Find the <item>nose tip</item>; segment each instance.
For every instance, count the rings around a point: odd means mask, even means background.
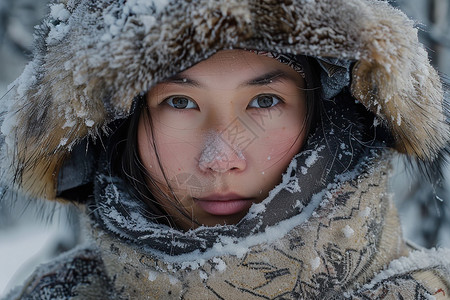
[[[228,151],[216,151],[207,153],[203,151],[199,161],[199,167],[201,171],[205,172],[212,171],[218,173],[225,173],[231,171],[241,171],[245,169],[246,165],[245,159],[241,153],[234,150],[233,148]]]
[[[223,173],[231,171],[243,171],[246,167],[246,161],[244,156],[241,150],[231,146],[218,135],[216,135],[212,138],[208,138],[205,144],[204,148],[201,153],[198,165],[201,171],[206,172],[210,171],[219,173]]]

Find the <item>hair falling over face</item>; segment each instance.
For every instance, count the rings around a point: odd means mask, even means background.
[[[113,171],[127,181],[132,188],[131,193],[132,195],[146,204],[147,208],[144,214],[150,219],[158,223],[167,225],[171,227],[177,227],[169,214],[167,214],[164,209],[156,199],[164,197],[169,200],[168,203],[173,203],[173,207],[178,208],[177,199],[169,196],[169,194],[161,190],[150,175],[142,163],[138,153],[137,132],[137,127],[140,119],[144,118],[149,125],[147,129],[151,130],[151,116],[145,103],[145,95],[140,95],[135,98],[135,105],[132,116],[122,124],[123,129],[115,132],[124,136],[116,153],[120,155],[110,160]],[[157,148],[153,142],[153,151],[157,154]],[[152,185],[152,189],[148,188]],[[184,211],[179,212],[184,214]]]

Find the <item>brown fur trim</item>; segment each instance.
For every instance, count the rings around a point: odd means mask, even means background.
[[[435,159],[438,154],[450,139],[450,133],[449,126],[445,121],[442,86],[437,72],[429,65],[427,53],[419,42],[416,31],[407,20],[398,14],[392,14],[389,19],[382,19],[383,9],[374,9],[375,16],[374,20],[367,20],[371,23],[366,32],[361,33],[366,38],[365,47],[369,52],[368,57],[360,60],[354,69],[352,89],[353,95],[384,121],[390,129],[394,136],[397,143],[396,148],[400,152],[415,156],[424,161]]]

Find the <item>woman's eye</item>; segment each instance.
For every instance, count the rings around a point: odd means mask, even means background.
[[[198,108],[198,105],[191,99],[185,96],[172,96],[168,98],[167,98],[163,101],[172,107],[178,109],[193,109]]]
[[[262,94],[264,95],[259,95],[252,99],[248,106],[254,108],[268,108],[272,107],[276,105],[281,101],[280,98],[274,95]]]

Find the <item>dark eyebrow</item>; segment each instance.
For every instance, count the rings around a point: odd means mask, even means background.
[[[281,70],[274,70],[276,71],[269,72],[250,80],[243,84],[246,86],[257,86],[266,85],[274,82],[278,82],[285,79],[290,80],[297,83],[297,79],[293,76]]]
[[[276,70],[264,74],[248,81],[240,85],[239,87],[248,86],[260,86],[267,85],[274,82],[278,82],[282,80],[289,80],[296,83],[297,79],[293,76],[281,70]],[[184,76],[180,74],[177,74],[161,82],[164,83],[172,83],[176,84],[187,85],[195,87],[201,87],[202,85],[197,81],[191,78]]]
[[[200,87],[201,85],[200,83],[193,79],[187,77],[180,74],[177,74],[161,82],[164,83],[172,83],[184,85],[188,85],[196,87]]]

